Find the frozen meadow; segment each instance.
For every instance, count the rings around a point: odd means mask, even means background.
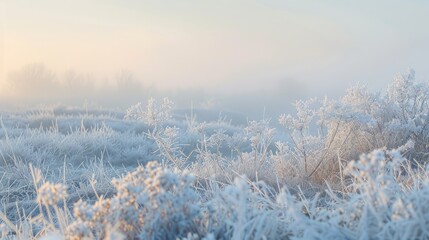
[[[384,92],[372,92],[360,85],[349,89],[341,99],[311,99],[294,102],[296,112],[273,119],[249,120],[246,125],[232,124],[227,116],[214,121],[199,121],[199,116],[191,112],[184,116],[176,111],[172,102],[166,98],[135,104],[122,113],[107,110],[63,107],[48,107],[26,112],[3,112],[1,117],[0,140],[0,236],[5,239],[429,239],[429,168],[427,164],[429,153],[429,84],[416,81],[414,71],[397,75]]]

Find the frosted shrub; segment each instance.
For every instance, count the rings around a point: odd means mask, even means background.
[[[146,136],[150,139],[154,141],[158,149],[157,152],[160,157],[162,162],[172,164],[176,167],[182,169],[189,157],[185,154],[183,150],[176,146],[179,133],[179,128],[172,126],[166,126],[166,122],[172,119],[171,113],[174,103],[167,98],[164,98],[162,103],[158,107],[154,98],[150,98],[145,110],[140,102],[138,103],[127,110],[125,117],[127,119],[142,121],[152,127],[148,132]]]
[[[190,175],[180,175],[163,168],[157,163],[151,162],[145,167],[139,167],[136,171],[129,173],[122,178],[113,180],[113,184],[117,191],[116,195],[108,199],[99,199],[96,203],[92,205],[82,202],[76,202],[74,209],[74,215],[76,219],[68,228],[68,233],[70,240],[83,236],[103,236],[106,226],[117,226],[119,231],[126,235],[129,238],[152,239],[170,239],[181,236],[183,237],[190,232],[197,232],[197,224],[200,219],[200,208],[197,201],[198,196],[191,186],[194,180]]]
[[[290,114],[288,115],[284,115],[280,116],[279,120],[280,124],[281,124],[289,129],[289,130],[302,132],[307,131],[315,115],[315,111],[312,109],[312,105],[315,101],[315,99],[311,99],[307,101],[301,101],[303,100],[296,101],[294,105],[296,109],[296,117],[291,116]]]
[[[391,218],[392,212],[392,206],[396,200],[400,200],[402,188],[398,179],[401,175],[401,163],[404,159],[401,157],[400,153],[395,151],[376,150],[367,155],[362,155],[359,161],[353,161],[346,167],[346,173],[351,175],[352,181],[348,188],[352,192],[350,201],[348,204],[350,213],[348,213],[349,219],[347,219],[351,227],[357,231],[364,230],[370,236],[376,235]]]
[[[336,180],[341,174],[342,168],[346,165],[348,160],[357,158],[361,153],[368,152],[382,147],[395,148],[403,145],[409,140],[415,141],[415,148],[407,152],[410,160],[416,159],[422,161],[429,148],[429,131],[428,127],[429,109],[429,85],[425,83],[416,83],[414,73],[411,69],[407,74],[397,76],[389,87],[387,93],[372,93],[364,86],[356,86],[349,89],[344,97],[337,101],[325,99],[318,102],[313,99],[306,101],[297,101],[295,105],[297,112],[295,117],[290,115],[282,115],[278,121],[284,126],[290,139],[288,157],[300,163],[306,176],[321,180]]]
[[[307,101],[297,101],[295,105],[297,113],[295,117],[288,115],[281,115],[278,122],[286,128],[291,144],[287,148],[283,144],[277,143],[277,153],[274,157],[277,161],[283,157],[288,157],[283,161],[288,162],[292,162],[292,165],[296,165],[296,170],[293,174],[305,179],[312,176],[319,168],[325,159],[329,157],[331,146],[329,139],[333,139],[335,136],[330,137],[319,133],[318,135],[312,134],[311,129],[317,115],[317,109],[313,109],[315,104],[316,99],[311,99]],[[323,130],[326,119],[319,119],[320,128]]]
[[[179,129],[175,127],[170,127],[160,127],[154,130],[148,134],[149,138],[153,140],[158,147],[157,151],[156,151],[161,158],[164,163],[168,163],[173,164],[173,166],[177,168],[182,169],[186,163],[188,157],[178,145],[178,141]]]
[[[273,140],[275,133],[275,129],[268,126],[270,121],[264,120],[259,122],[253,121],[249,122],[248,126],[244,129],[250,141],[250,145],[252,148],[251,154],[254,155],[254,171],[258,171],[266,164],[269,152],[269,148]]]
[[[328,196],[319,199],[317,195],[310,199],[303,198],[299,201],[291,201],[290,195],[286,195],[286,202],[293,203],[295,207],[288,207],[289,211],[293,211],[293,222],[291,227],[294,231],[294,236],[299,236],[305,239],[314,238],[345,239],[427,239],[428,235],[423,224],[429,220],[428,207],[422,207],[428,198],[427,174],[417,169],[413,170],[410,166],[406,164],[406,159],[402,157],[401,152],[404,148],[393,150],[380,149],[367,154],[362,155],[358,161],[351,161],[345,169],[347,176],[346,192],[337,192],[327,189]],[[292,209],[304,209],[303,213]]]
[[[173,106],[173,102],[168,99],[169,98],[164,98],[162,102],[159,106],[156,103],[155,99],[151,98],[148,101],[146,108],[143,107],[141,103],[137,103],[137,104],[127,109],[125,119],[135,120],[139,120],[149,125],[153,126],[158,125],[171,119],[171,110]]]
[[[229,159],[226,158],[224,152],[222,151],[230,137],[222,130],[218,130],[211,135],[207,136],[204,134],[198,142],[196,149],[196,158],[197,162],[192,165],[192,171],[202,178],[216,178],[219,180],[225,181],[225,175],[229,175],[227,168],[231,163]]]
[[[396,76],[393,82],[388,88],[386,93],[375,94],[371,93],[364,87],[356,87],[349,90],[347,94],[340,103],[342,109],[333,120],[343,123],[340,128],[347,129],[351,132],[348,140],[344,135],[340,135],[338,139],[345,142],[349,149],[353,149],[354,153],[347,155],[349,159],[354,158],[361,153],[384,147],[391,148],[396,148],[404,144],[409,140],[413,140],[416,144],[415,148],[409,152],[411,158],[420,158],[421,154],[427,150],[428,134],[429,95],[427,83],[416,83],[415,78],[414,71],[410,70],[407,74]]]
[[[289,145],[283,142],[277,141],[275,144],[276,149],[274,153],[270,155],[270,161],[272,165],[272,171],[273,175],[277,178],[276,180],[282,183],[286,182],[290,185],[300,183],[306,173],[303,171],[301,159],[296,156],[294,156],[294,152]]]
[[[399,75],[395,77],[393,84],[390,85],[388,89],[388,97],[387,95],[389,101],[395,103],[395,107],[399,111],[397,116],[405,123],[409,120],[416,120],[422,117],[425,117],[429,110],[427,108],[428,104],[427,100],[429,96],[429,89],[427,84],[423,83],[415,83],[415,72],[411,69],[404,75]]]
[[[47,182],[45,182],[38,190],[37,201],[43,205],[49,206],[53,206],[59,203],[59,202],[67,197],[67,190],[66,192],[67,187],[65,185],[61,184],[54,184]]]

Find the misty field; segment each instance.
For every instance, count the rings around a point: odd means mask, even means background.
[[[234,124],[225,116],[213,121],[199,121],[199,116],[192,111],[180,114],[169,99],[151,99],[146,103],[139,103],[122,112],[91,108],[47,107],[25,112],[2,112],[0,133],[0,235],[6,239],[265,239],[429,239],[429,168],[427,164],[429,153],[429,84],[414,80],[414,71],[396,77],[384,92],[371,92],[364,85],[351,88],[339,99],[311,99],[294,102],[297,112],[280,116],[276,119],[263,119],[242,125]]]

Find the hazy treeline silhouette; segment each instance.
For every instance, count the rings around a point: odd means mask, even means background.
[[[57,72],[42,64],[29,64],[19,70],[10,73],[4,81],[3,96],[0,96],[0,109],[7,110],[26,109],[41,105],[61,104],[70,106],[81,106],[87,104],[109,108],[116,108],[123,109],[136,102],[144,102],[151,97],[158,98],[167,96],[174,101],[177,109],[201,109],[213,111],[209,115],[216,115],[220,112],[234,112],[250,118],[259,119],[265,117],[276,118],[280,113],[287,112],[293,108],[290,102],[308,96],[305,87],[294,81],[284,81],[277,87],[273,86],[271,90],[250,91],[238,88],[234,93],[216,93],[209,90],[184,86],[179,89],[162,89],[148,84],[134,76],[132,72],[124,70],[111,77],[100,77],[90,73],[84,73],[74,70],[70,70],[62,72]]]

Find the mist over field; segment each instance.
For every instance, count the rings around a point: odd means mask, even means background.
[[[188,110],[192,108],[203,110],[212,115],[222,113],[236,115],[240,115],[244,118],[259,119],[265,117],[276,117],[285,111],[289,111],[293,108],[291,102],[307,96],[304,86],[292,81],[280,85],[275,89],[262,89],[258,91],[244,87],[234,92],[222,91],[218,92],[200,87],[185,86],[172,89],[159,88],[154,85],[147,85],[135,77],[132,72],[122,71],[111,78],[102,80],[91,74],[84,74],[73,71],[68,71],[61,73],[57,73],[42,64],[31,64],[9,74],[3,86],[4,90],[1,100],[3,110],[11,110],[16,109],[25,110],[46,105],[64,105],[77,106],[90,105],[94,107],[100,107],[124,110],[131,105],[138,102],[144,102],[151,98],[162,98],[167,96],[175,102],[178,109]],[[297,92],[298,88],[303,90]]]
[[[2,0],[0,4],[0,239],[54,239],[63,240],[98,239],[181,239],[185,240],[246,239],[429,239],[429,27],[429,3],[425,1],[300,1],[290,0],[244,1],[180,1],[80,0],[68,1],[46,0]]]
[[[292,110],[291,103],[300,99],[329,96],[338,97],[348,88],[359,82],[376,91],[382,90],[394,75],[411,67],[417,70],[420,80],[429,80],[429,72],[426,65],[429,48],[427,44],[429,33],[423,24],[429,20],[427,15],[428,7],[425,2],[399,3],[365,1],[352,4],[334,1],[328,3],[288,1],[243,1],[202,3],[195,0],[180,4],[170,0],[168,4],[128,1],[87,2],[79,0],[66,4],[51,0],[33,2],[24,0],[10,1],[1,2],[0,33],[0,95],[2,109],[45,104],[69,104],[81,106],[86,102],[107,107],[124,109],[137,101],[144,101],[150,97],[171,97],[179,108],[202,107],[234,112],[256,119],[261,118],[264,112],[272,118]]]

